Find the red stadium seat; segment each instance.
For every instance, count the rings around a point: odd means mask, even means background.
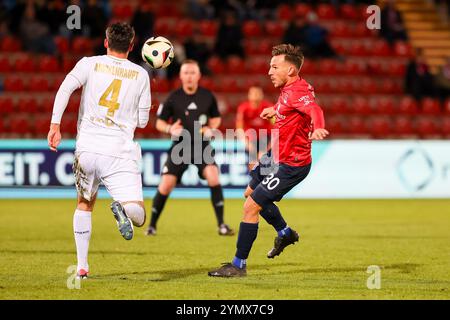
[[[54,98],[46,97],[43,97],[38,105],[38,110],[43,113],[46,114],[51,114],[49,113],[53,110]]]
[[[72,44],[71,48],[73,53],[81,55],[91,53],[93,49],[93,45],[92,40],[86,37],[84,37],[78,36],[80,37],[76,37],[72,40]]]
[[[12,67],[10,62],[8,58],[6,57],[1,57],[0,60],[0,73],[6,73],[12,71]]]
[[[403,136],[410,136],[415,134],[415,130],[413,124],[413,123],[410,117],[403,116],[399,116],[394,119],[394,121],[393,132],[398,135]]]
[[[261,36],[262,32],[262,29],[259,23],[255,21],[251,20],[244,22],[243,27],[242,25],[242,30],[244,37],[250,38],[254,37],[258,37]]]
[[[365,74],[366,70],[365,69],[365,65],[359,62],[350,60],[346,60],[340,69],[341,69],[343,74],[354,75],[360,75]]]
[[[2,133],[6,133],[6,126],[5,126],[3,118],[0,118],[0,136]]]
[[[198,25],[199,30],[202,35],[210,37],[214,37],[216,36],[218,27],[217,22],[208,20],[202,20]]]
[[[49,130],[50,124],[50,119],[48,115],[44,115],[40,116],[37,116],[34,121],[35,125],[34,126],[34,133],[35,137],[40,138],[46,138],[47,135]],[[65,127],[64,129],[61,130],[65,130]]]
[[[260,39],[262,40],[258,41],[258,50],[259,54],[268,55],[270,55],[273,47],[274,45],[272,41],[265,39]]]
[[[57,74],[53,79],[50,84],[50,90],[52,90],[57,91],[62,83],[66,76],[65,74]]]
[[[226,71],[225,70],[224,64],[220,58],[216,56],[213,56],[208,60],[207,65],[208,69],[212,71],[212,73],[216,74],[220,74]]]
[[[374,94],[377,92],[377,88],[376,84],[373,79],[369,78],[363,78],[362,81],[358,82],[358,86],[359,87],[355,88],[358,92],[366,94]]]
[[[331,59],[322,59],[324,60],[320,60],[318,68],[319,69],[321,74],[326,74],[333,75],[337,74],[340,70],[338,70],[338,65],[336,61]]]
[[[348,49],[349,50],[348,53],[349,55],[358,56],[366,56],[368,53],[366,47],[363,43],[359,42],[353,42]]]
[[[394,103],[391,98],[387,98],[385,97],[377,100],[376,99],[375,107],[374,111],[379,114],[387,115],[391,115],[395,113]]]
[[[382,40],[377,40],[373,45],[371,49],[372,56],[373,55],[379,57],[389,56],[391,55],[391,51],[390,47],[386,41]]]
[[[315,90],[316,93],[328,93],[333,92],[331,82],[327,79],[321,78],[319,78],[313,82],[313,86]]]
[[[154,92],[162,93],[167,92],[170,90],[170,84],[168,80],[164,78],[153,78],[153,80],[151,82],[151,90]]]
[[[183,20],[177,21],[177,25],[176,29],[177,31],[177,36],[181,37],[181,38],[185,37],[189,37],[193,35],[194,30],[194,26],[192,20],[188,19],[181,19]]]
[[[344,93],[349,94],[353,93],[355,88],[352,80],[347,78],[342,78],[342,79],[336,82],[336,91],[340,93]]]
[[[73,93],[68,103],[66,110],[66,112],[74,114],[74,113],[78,113],[80,104],[81,98],[79,95],[75,95]]]
[[[450,98],[448,98],[444,103],[444,111],[446,114],[450,114]]]
[[[15,71],[20,72],[28,72],[30,73],[35,71],[35,67],[34,62],[32,58],[26,55],[24,55],[15,60]]]
[[[301,68],[302,75],[303,74],[314,74],[316,70],[315,65],[313,62],[308,59],[306,60],[304,60],[304,62]]]
[[[274,37],[281,38],[284,34],[284,28],[282,24],[276,21],[267,21],[265,24],[265,30],[268,35]]]
[[[405,57],[412,57],[413,55],[413,51],[411,46],[409,43],[401,41],[397,41],[394,45],[394,51],[395,55]]]
[[[58,72],[60,71],[59,64],[56,58],[51,56],[47,56],[40,59],[39,68],[40,71],[45,72]]]
[[[357,20],[359,17],[359,13],[355,6],[354,5],[346,4],[342,4],[340,8],[340,16],[345,19],[353,20]]]
[[[228,78],[223,78],[219,81],[219,84],[217,88],[218,91],[225,92],[235,93],[239,92],[239,89],[237,81],[235,78],[230,78],[226,77]],[[219,80],[217,77],[216,80]]]
[[[44,91],[48,91],[50,86],[47,78],[39,75],[35,75],[30,78],[29,85],[29,89],[32,91],[40,92]]]
[[[21,51],[22,47],[20,40],[17,38],[9,36],[4,36],[0,43],[0,48],[2,52],[17,52]]]
[[[245,66],[245,62],[242,58],[234,56],[231,57],[227,59],[227,72],[231,73],[232,74],[244,74],[246,73]]]
[[[62,67],[62,71],[65,73],[67,73],[73,69],[77,62],[77,61],[75,58],[71,57],[65,57],[67,56],[63,57]]]
[[[213,78],[204,76],[200,80],[200,81],[199,85],[209,90],[214,91],[216,90],[215,85],[214,79]]]
[[[406,96],[401,99],[399,107],[399,113],[404,114],[413,115],[418,113],[418,108],[417,103],[412,97]]]
[[[295,17],[298,18],[305,18],[312,10],[311,6],[307,4],[301,3],[299,3],[295,5],[294,9]]]
[[[442,132],[447,138],[450,137],[450,117],[445,117],[442,119],[441,130]]]
[[[281,20],[290,21],[292,18],[293,14],[291,6],[290,6],[286,4],[281,4],[283,5],[278,6],[277,15],[278,19]]]
[[[4,81],[4,87],[5,91],[10,91],[15,92],[24,91],[26,87],[24,82],[22,78],[17,76],[7,76]]]
[[[53,38],[58,51],[61,54],[65,54],[69,52],[69,42],[67,38],[59,36],[57,36]]]
[[[0,96],[0,113],[2,116],[9,113],[13,113],[14,109],[14,105],[13,100],[11,97],[8,97]]]
[[[334,24],[332,29],[330,30],[331,36],[336,37],[350,37],[352,32],[348,23],[341,21],[339,21]]]
[[[38,104],[35,98],[33,97],[20,97],[17,103],[17,109],[18,113],[22,114],[31,113],[36,113],[39,111],[38,108]]]
[[[421,107],[421,111],[423,114],[434,115],[439,115],[441,112],[441,108],[439,100],[430,98],[425,98],[422,100]]]
[[[370,37],[372,34],[370,30],[367,27],[365,23],[357,23],[354,28],[353,33],[353,37],[359,38]]]
[[[441,134],[440,129],[435,119],[426,117],[421,117],[417,119],[417,131],[420,135],[422,138],[426,138],[435,137]]]
[[[156,16],[161,16],[174,18],[178,18],[181,16],[179,8],[180,7],[176,4],[168,2],[162,2],[157,8],[156,12]]]
[[[363,134],[368,133],[368,129],[364,118],[363,117],[355,116],[351,116],[348,121],[348,132],[352,134]]]
[[[333,6],[328,4],[319,4],[317,8],[317,14],[319,18],[320,19],[324,20],[328,20],[335,19],[336,17],[336,12]]]
[[[406,66],[404,62],[400,62],[395,60],[389,63],[388,74],[394,76],[404,76],[406,72]]]
[[[402,93],[402,88],[401,84],[397,81],[396,81],[389,79],[383,79],[379,87],[379,92],[387,94],[395,94]]]
[[[27,134],[31,132],[30,123],[32,123],[28,120],[28,116],[21,114],[17,114],[19,115],[12,115],[9,121],[9,124],[10,132],[18,134],[23,135]]]
[[[172,29],[170,24],[168,20],[163,18],[159,18],[155,20],[154,30],[155,34],[163,36],[167,36],[172,34]]]
[[[386,138],[386,136],[390,134],[392,129],[392,125],[391,121],[389,117],[377,117],[370,120],[370,131],[373,137],[376,138],[382,138],[380,139]]]
[[[128,4],[115,4],[112,9],[113,17],[116,18],[123,20],[126,19],[130,18],[133,14],[133,8]]]
[[[330,135],[338,135],[346,133],[347,128],[346,127],[344,124],[343,120],[339,117],[332,117],[334,116],[327,118],[326,125],[326,127],[330,133]]]
[[[344,99],[339,97],[335,97],[331,102],[328,110],[333,113],[336,114],[342,114],[347,112],[347,101]]]
[[[267,74],[267,73],[269,70],[269,65],[266,59],[253,59],[249,61],[247,61],[247,69],[250,73],[257,74]]]
[[[367,115],[372,113],[373,112],[371,107],[367,99],[363,97],[359,96],[355,97],[350,105],[350,108],[354,114]]]

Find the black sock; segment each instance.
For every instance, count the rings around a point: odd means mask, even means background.
[[[278,207],[273,203],[271,203],[265,207],[260,211],[260,215],[271,225],[274,227],[277,232],[280,231],[286,227],[287,225],[280,212]]]
[[[162,195],[158,190],[153,199],[152,208],[151,213],[152,211],[150,226],[156,228],[156,225],[159,218],[166,202],[168,195]]]
[[[258,228],[258,223],[249,223],[241,222],[240,225],[237,243],[237,250],[235,256],[240,259],[247,259],[253,244],[257,236]]]
[[[224,223],[224,199],[221,185],[219,183],[219,185],[212,187],[210,187],[211,195],[211,201],[215,211],[215,213],[217,220],[219,226]]]

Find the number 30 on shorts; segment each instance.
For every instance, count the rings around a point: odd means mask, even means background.
[[[280,182],[280,180],[278,177],[274,177],[274,174],[272,173],[268,175],[262,182],[263,185],[267,185],[267,188],[270,190],[272,190],[277,187]]]

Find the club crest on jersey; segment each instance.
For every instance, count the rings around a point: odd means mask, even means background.
[[[280,112],[281,105],[282,104],[278,103],[276,109],[276,117],[283,120],[287,117],[283,115]]]
[[[281,98],[284,104],[287,104],[288,102],[288,94],[286,93],[282,93]]]

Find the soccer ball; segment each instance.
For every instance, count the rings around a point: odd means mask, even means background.
[[[141,51],[142,59],[151,67],[155,69],[159,69],[168,67],[172,61],[174,57],[174,50],[173,46],[169,40],[161,36],[156,37],[152,37],[145,41]]]

